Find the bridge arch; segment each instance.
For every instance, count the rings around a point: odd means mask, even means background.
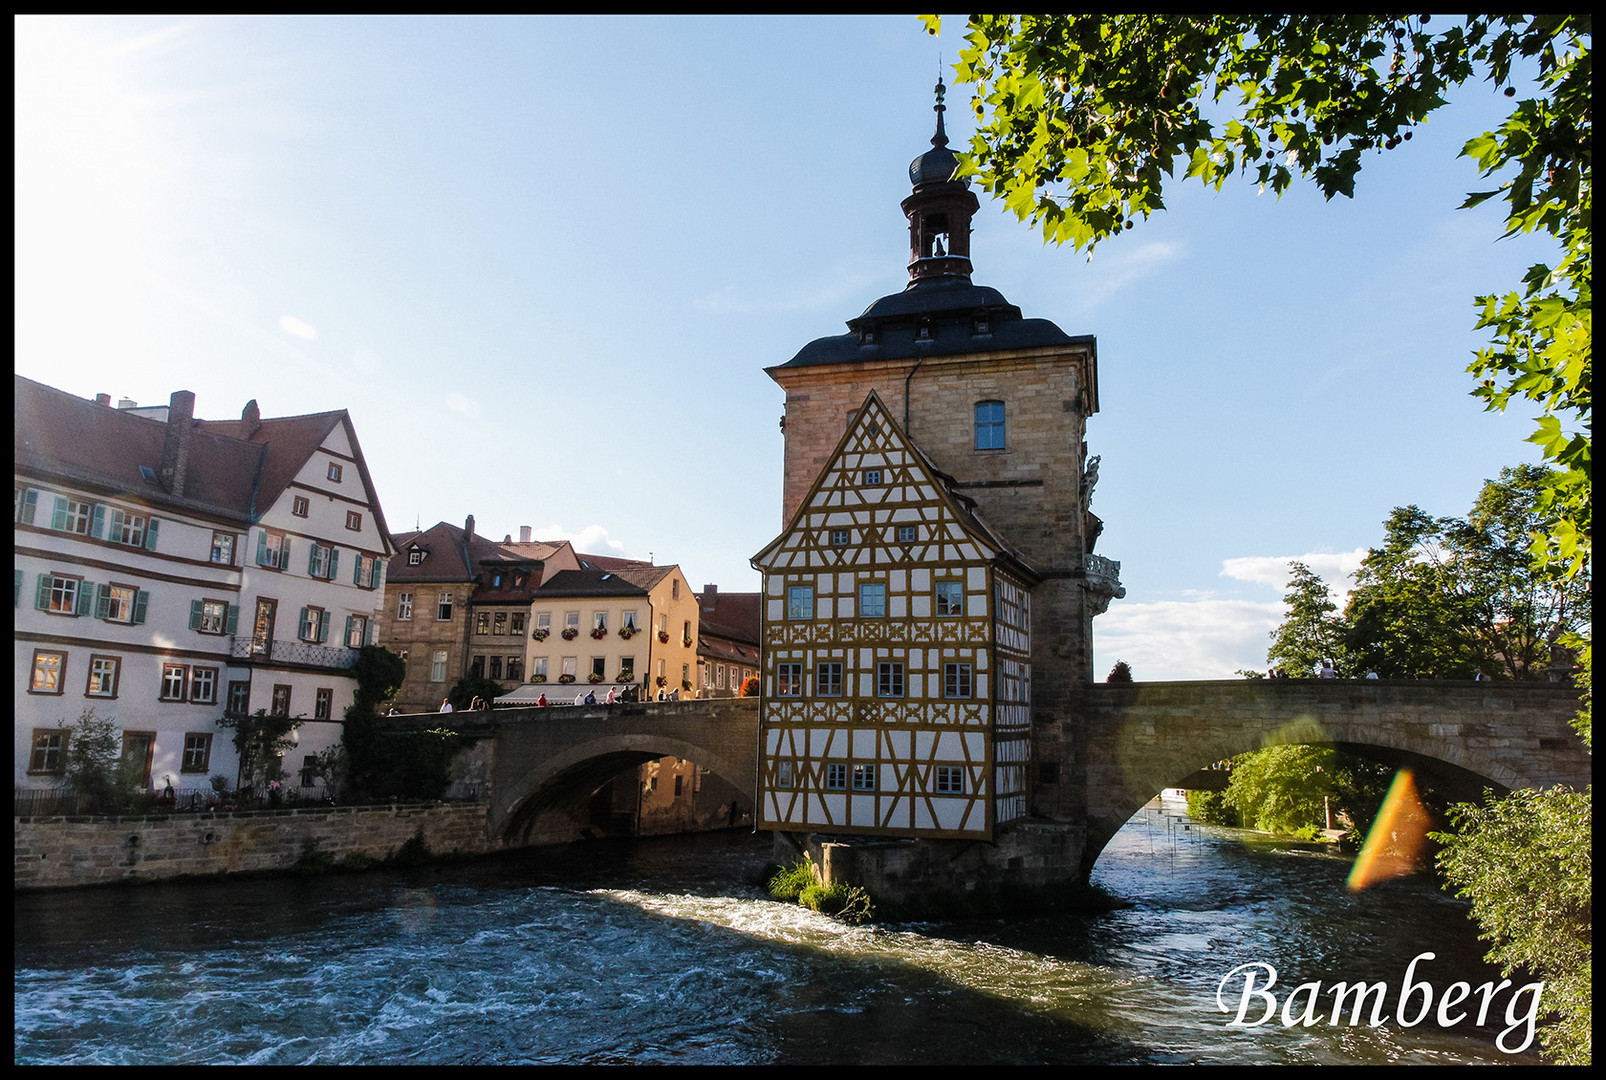
[[[1505,683],[1302,680],[1139,684],[1092,687],[1079,705],[1086,731],[1086,830],[1082,864],[1087,872],[1118,829],[1156,794],[1211,763],[1269,745],[1308,744],[1343,747],[1383,761],[1420,769],[1453,788],[1457,798],[1477,798],[1484,787],[1497,790],[1565,784],[1579,788],[1590,782],[1590,758],[1568,721],[1578,708],[1578,693],[1570,687]]]

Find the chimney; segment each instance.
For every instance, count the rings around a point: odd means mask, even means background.
[[[187,467],[191,438],[195,395],[188,391],[176,391],[171,396],[166,423],[160,473],[161,481],[168,492],[175,496],[183,496],[185,491]]]
[[[714,611],[717,604],[717,585],[713,584],[705,584],[701,600],[700,609],[705,612],[710,612]]]
[[[137,407],[136,401],[130,398],[125,397],[118,400],[118,409],[132,409]]]
[[[95,399],[97,404],[106,407],[110,407],[111,403],[111,398],[109,394],[103,393],[97,394]]]
[[[260,412],[256,399],[251,399],[244,407],[241,416],[244,428],[244,438],[250,438],[258,431],[261,425]]]
[[[465,542],[472,541],[475,534],[475,517],[471,514],[466,517],[464,528],[465,538]]]
[[[521,525],[519,531],[519,543],[527,543],[531,542],[532,527],[525,525]]]

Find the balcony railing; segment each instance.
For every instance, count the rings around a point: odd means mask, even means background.
[[[1088,579],[1100,579],[1107,582],[1113,586],[1119,585],[1120,575],[1120,563],[1115,560],[1093,554],[1086,554],[1085,559],[1085,572]]]
[[[250,636],[237,636],[232,639],[230,654],[232,658],[250,662],[286,664],[333,670],[347,670],[355,665],[359,650],[349,648],[329,647],[297,641],[278,640],[258,641]]]

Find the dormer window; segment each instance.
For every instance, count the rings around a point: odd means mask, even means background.
[[[408,566],[417,566],[421,564],[424,558],[424,553],[421,549],[415,548],[410,548],[408,554]]]
[[[917,326],[916,333],[916,341],[928,341],[932,339],[932,330],[930,322],[922,322]]]
[[[859,341],[860,345],[874,345],[877,341],[877,335],[875,329],[871,327],[861,328]]]
[[[978,314],[974,320],[973,325],[973,333],[978,336],[990,334],[990,319],[988,315],[984,314]]]

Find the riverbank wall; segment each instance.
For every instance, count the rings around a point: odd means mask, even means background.
[[[14,889],[19,891],[159,881],[177,878],[284,872],[296,867],[331,867],[384,860],[421,841],[431,855],[482,855],[503,848],[489,837],[484,803],[429,803],[202,813],[169,813],[148,816],[14,818]]]

